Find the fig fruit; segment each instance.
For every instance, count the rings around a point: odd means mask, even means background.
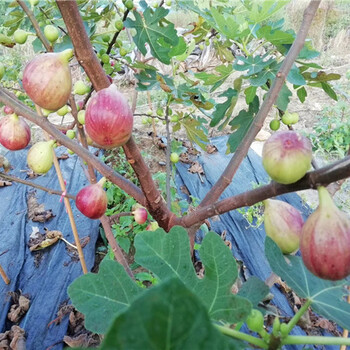
[[[288,203],[278,200],[266,199],[263,203],[265,208],[264,211],[264,224],[267,237],[268,236],[276,243],[284,254],[289,254],[297,250],[299,247],[301,233],[304,222],[300,212]]]
[[[44,174],[48,172],[51,168],[53,163],[53,147],[55,143],[54,139],[49,141],[42,141],[37,143],[32,146],[28,152],[27,157],[27,161],[28,165],[35,173],[40,174]]]
[[[121,93],[117,89],[115,85],[110,85],[109,87],[101,90],[94,96],[90,100],[86,108],[85,121],[86,130],[92,140],[103,148],[112,148],[124,145],[129,139],[131,135],[133,126],[133,115],[131,110],[128,105],[127,101]]]
[[[71,76],[68,61],[73,56],[73,52],[70,48],[59,53],[46,53],[38,55],[30,62],[26,65],[23,75],[23,85],[24,89],[33,102],[43,108],[50,110],[57,110],[66,104],[71,92]]]
[[[31,5],[32,6],[36,6],[39,2],[39,0],[29,0],[29,2]]]
[[[110,60],[109,57],[109,55],[108,54],[104,54],[101,56],[101,60],[104,64],[108,64]]]
[[[319,201],[319,205],[316,211],[311,214],[304,224],[301,235],[300,248],[303,261],[308,270],[318,277],[329,280],[341,280],[350,274],[350,220],[334,203],[327,189],[322,186],[318,188]]]
[[[106,193],[103,188],[106,178],[102,177],[96,184],[92,184],[85,187],[81,189],[78,193],[76,197],[76,205],[80,212],[84,215],[92,219],[97,219],[104,215],[107,209],[107,197]]]
[[[54,43],[59,37],[59,31],[55,26],[51,25],[46,25],[44,29],[44,34],[47,39],[52,43]]]
[[[5,69],[4,65],[0,62],[0,81],[2,79],[5,73]]]
[[[67,130],[66,135],[68,138],[73,139],[75,138],[76,134],[75,130],[69,129],[71,130]]]
[[[121,20],[117,20],[115,23],[115,28],[119,31],[121,31],[124,27],[123,21]]]
[[[159,226],[157,222],[155,221],[151,222],[146,228],[147,231],[154,231],[159,228]]]
[[[62,107],[58,110],[57,109],[57,113],[59,116],[63,116],[70,112],[70,107],[69,109],[68,105],[65,105]]]
[[[251,312],[246,321],[246,323],[249,329],[254,332],[259,332],[263,329],[264,323],[264,317],[262,313],[258,310],[256,309],[252,309]]]
[[[85,123],[85,110],[80,110],[77,115],[77,118],[80,124],[84,125]]]
[[[108,34],[104,34],[102,37],[102,40],[107,43],[110,41],[110,36]]]
[[[6,148],[10,150],[19,150],[25,148],[29,144],[31,137],[30,127],[28,125],[25,120],[19,117],[15,114],[13,114],[5,117],[0,120],[0,143]]]
[[[119,50],[120,55],[123,57],[127,55],[127,50],[123,47],[122,46]]]
[[[75,93],[73,94],[84,95],[90,91],[90,87],[85,84],[82,80],[78,80],[74,85],[73,91]]]
[[[23,44],[27,41],[28,35],[29,34],[25,31],[21,29],[17,29],[14,33],[14,38],[15,42],[19,44]]]
[[[280,120],[278,119],[273,119],[270,123],[269,125],[271,130],[276,131],[280,128]]]
[[[172,154],[171,152],[170,159],[172,163],[177,163],[179,160],[179,154],[175,152],[173,152]]]
[[[293,131],[278,131],[271,136],[264,144],[262,152],[262,162],[266,171],[272,179],[281,184],[290,184],[295,182],[302,178],[311,167],[312,153],[312,146],[309,140],[305,137]]]
[[[136,223],[140,224],[144,224],[146,222],[148,214],[146,209],[142,207],[137,207],[132,213],[134,216],[134,220],[135,218]]]
[[[299,117],[298,113],[291,113],[287,111],[286,111],[282,117],[281,119],[284,124],[286,125],[290,125],[295,124],[299,121]]]

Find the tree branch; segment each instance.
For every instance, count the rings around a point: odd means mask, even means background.
[[[173,224],[185,227],[189,227],[212,216],[219,215],[238,208],[252,205],[263,200],[283,194],[311,188],[316,188],[322,185],[326,186],[331,183],[345,178],[350,177],[350,156],[347,156],[341,160],[324,167],[308,173],[300,180],[294,184],[285,185],[274,182],[272,182],[268,185],[237,195],[225,199],[210,205],[199,208],[187,215],[181,218],[176,218]]]
[[[64,1],[56,0],[74,47],[77,59],[89,77],[95,90],[98,91],[109,86],[110,83],[94,52],[84,27],[77,5],[75,1]],[[123,146],[127,159],[133,168],[140,182],[141,187],[146,199],[146,203],[140,203],[146,206],[152,216],[165,230],[169,230],[169,222],[174,215],[168,209],[153,180],[149,169],[144,161],[138,148],[132,136],[127,143]]]
[[[279,72],[277,73],[276,78],[271,88],[267,94],[261,107],[246,135],[238,147],[231,160],[217,182],[210,190],[199,205],[199,207],[203,207],[211,203],[215,203],[223,192],[231,182],[239,166],[247,154],[249,149],[257,134],[261,129],[269,111],[275,102],[289,72],[293,64],[304,44],[306,36],[313,18],[320,3],[320,0],[312,0],[304,12],[303,20],[297,36],[284,61]]]
[[[6,174],[2,172],[0,172],[0,177],[11,181],[16,182],[42,190],[48,192],[48,193],[58,195],[60,196],[64,193],[61,191],[59,191],[51,189],[48,188],[37,184],[30,181],[21,179],[15,176]],[[76,197],[73,195],[67,193],[66,195],[65,193],[65,197],[75,200]]]
[[[9,106],[19,115],[39,126],[48,133],[53,136],[54,139],[73,151],[84,160],[93,166],[104,176],[138,201],[141,205],[146,206],[146,200],[141,190],[130,181],[126,179],[102,162],[95,156],[76,142],[70,139],[58,130],[44,117],[39,117],[36,113],[26,106],[21,103],[14,95],[6,91],[4,88],[0,87],[0,101]]]

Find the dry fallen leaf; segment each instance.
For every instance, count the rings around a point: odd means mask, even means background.
[[[28,213],[28,218],[33,221],[36,222],[46,222],[56,216],[53,214],[51,209],[45,210],[44,204],[39,204],[36,197],[36,191],[31,191],[33,192],[29,192],[27,201]]]
[[[198,161],[197,161],[192,164],[192,166],[187,170],[192,173],[204,174],[204,171],[202,167]]]
[[[9,161],[8,162],[7,158],[2,155],[0,155],[0,168],[3,167],[6,174],[11,168],[11,165]]]
[[[208,144],[206,148],[206,152],[210,154],[212,154],[218,152],[218,150],[216,146],[211,144]]]
[[[18,326],[17,325],[13,325],[10,331],[7,331],[3,333],[0,333],[0,350],[26,350],[26,346],[25,331]]]
[[[28,310],[30,305],[30,301],[27,297],[23,295],[19,295],[16,293],[11,293],[12,298],[14,302],[14,304],[10,306],[10,310],[8,313],[8,319],[12,322],[16,323],[20,321],[20,320],[25,314]]]

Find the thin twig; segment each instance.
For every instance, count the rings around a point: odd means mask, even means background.
[[[0,264],[0,274],[6,285],[7,283],[7,286],[10,282],[10,281],[4,270]]]
[[[1,177],[10,181],[16,182],[38,189],[48,192],[50,194],[52,194],[62,196],[63,192],[64,191],[59,191],[51,189],[48,188],[37,184],[30,181],[21,179],[15,176],[6,174],[2,172],[0,172],[0,177]],[[67,194],[64,195],[68,198],[75,200],[76,197],[73,195],[67,193]]]
[[[171,139],[169,123],[169,104],[167,103],[165,111],[166,129],[167,140],[166,155],[166,192],[167,206],[170,211],[171,209],[171,195],[170,186],[171,166],[170,162],[171,146]]]
[[[110,43],[109,44],[109,45],[106,52],[108,54],[110,53],[121,31],[120,29],[120,31],[116,31],[116,32],[113,37]],[[127,8],[126,11],[125,10],[122,20],[123,23],[126,20],[128,15],[130,11]]]
[[[110,222],[110,223],[114,223],[114,224],[119,222],[120,217],[130,216],[134,215],[130,212],[120,212],[122,213],[117,213],[110,216],[108,218]]]

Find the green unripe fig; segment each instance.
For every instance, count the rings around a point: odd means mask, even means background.
[[[299,117],[298,113],[289,113],[287,110],[286,112],[282,117],[282,122],[286,125],[290,125],[295,124],[299,121]]]
[[[274,322],[273,320],[272,333],[274,336],[278,336],[280,330],[280,326],[281,324],[279,318],[280,317],[275,317]]]
[[[121,40],[119,39],[117,39],[115,45],[117,48],[121,48],[122,46],[123,45]]]
[[[67,149],[67,152],[71,155],[75,154],[75,152],[69,149]]]
[[[101,56],[101,60],[104,64],[108,64],[110,60],[110,59],[108,54],[104,54]]]
[[[21,29],[17,29],[14,33],[14,38],[15,42],[19,44],[23,44],[27,41],[28,35],[29,34],[25,31]]]
[[[152,4],[153,8],[158,8],[159,7],[159,3],[157,2],[155,2]]]
[[[80,110],[77,115],[77,118],[80,124],[84,125],[85,123],[85,110]]]
[[[134,7],[133,1],[132,0],[128,0],[125,2],[125,6],[128,10],[132,10]]]
[[[269,125],[271,130],[276,131],[280,128],[280,120],[278,119],[273,119],[270,123]]]
[[[122,46],[119,50],[120,54],[122,57],[126,56],[127,52],[128,51],[124,48]]]
[[[163,116],[164,114],[164,113],[163,109],[159,107],[160,108],[157,108],[156,114],[159,116]]]
[[[75,130],[69,129],[71,130],[67,130],[66,135],[68,138],[73,139],[75,138],[76,134]]]
[[[39,3],[39,0],[29,0],[29,2],[33,8],[35,6]]]
[[[167,6],[171,6],[172,5],[172,1],[171,0],[167,0],[166,3]]]
[[[288,328],[288,324],[284,323],[283,322],[280,326],[280,332],[283,337],[287,336],[289,333]]]
[[[173,152],[172,154],[171,152],[170,158],[171,162],[175,164],[176,163],[179,161],[179,154],[175,152]]]
[[[99,54],[100,57],[107,52],[106,51],[105,49],[101,49],[98,54]]]
[[[179,117],[176,113],[175,115],[172,115],[170,119],[170,121],[175,123],[179,121]]]
[[[67,114],[70,110],[71,109],[67,106],[69,105],[64,105],[64,106],[57,110],[57,114],[60,116],[63,116]]]
[[[205,45],[208,46],[209,46],[210,43],[208,38],[206,38],[205,41]]]
[[[5,73],[5,69],[4,65],[0,62],[0,81],[2,79]]]
[[[108,34],[104,34],[102,37],[102,40],[107,43],[110,41],[110,36]]]
[[[148,118],[144,116],[143,118],[142,116],[142,123],[143,125],[147,125],[148,123]]]
[[[73,89],[73,93],[76,94],[80,95],[84,95],[90,91],[90,87],[85,84],[82,80],[78,80],[74,85]]]
[[[44,29],[44,34],[47,39],[52,43],[54,43],[59,37],[59,32],[57,28],[55,26],[51,25],[46,25]]]
[[[146,114],[149,116],[153,115],[152,114],[152,110],[150,109],[148,110],[147,110]]]
[[[148,124],[152,124],[153,118],[152,117],[148,117],[147,120]]]
[[[159,226],[157,222],[154,221],[150,223],[146,228],[146,230],[150,231],[154,231],[159,228]]]
[[[32,146],[28,152],[27,159],[28,166],[37,174],[44,174],[48,172],[51,168],[53,163],[53,146],[55,143],[54,139],[49,141],[42,141],[37,143]]]
[[[256,309],[252,309],[251,312],[246,321],[246,323],[249,329],[254,332],[259,332],[263,329],[264,323],[264,317],[262,313],[258,310]]]
[[[121,31],[124,27],[123,21],[121,20],[117,20],[115,23],[115,28],[119,31]]]

